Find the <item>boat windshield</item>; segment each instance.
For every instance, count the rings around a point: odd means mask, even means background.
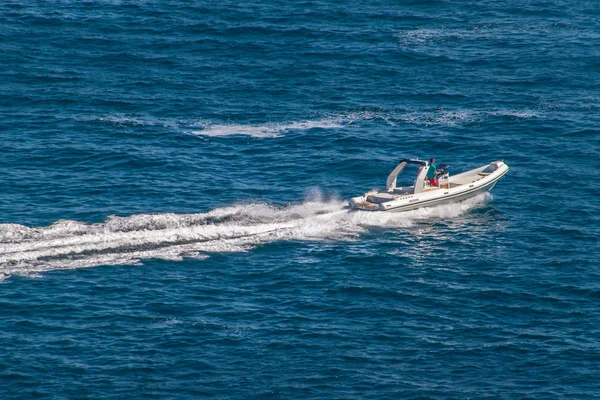
[[[417,177],[422,166],[415,164],[407,164],[404,170],[397,176],[396,185],[397,188],[405,188],[413,186],[414,182]]]

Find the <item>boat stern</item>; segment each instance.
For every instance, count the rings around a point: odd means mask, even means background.
[[[366,196],[358,196],[350,199],[349,202],[350,208],[354,210],[375,211],[379,210],[379,206],[378,204],[367,201]]]

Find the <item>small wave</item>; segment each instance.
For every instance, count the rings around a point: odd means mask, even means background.
[[[539,112],[527,109],[521,110],[502,109],[488,110],[435,108],[430,109],[363,110],[327,115],[317,119],[291,122],[254,124],[225,123],[206,121],[195,119],[164,119],[147,116],[136,116],[112,115],[86,120],[105,122],[121,126],[159,126],[187,134],[210,137],[226,137],[239,135],[262,139],[279,138],[290,132],[304,132],[316,129],[337,129],[363,126],[368,123],[378,123],[390,126],[398,126],[403,124],[454,127],[483,122],[491,117],[532,118],[541,116]]]
[[[224,124],[225,125],[218,124],[210,125],[201,130],[192,131],[192,134],[216,137],[221,137],[239,135],[243,135],[258,138],[273,138],[282,137],[279,133],[280,129],[269,126],[249,126],[230,124],[232,125]]]
[[[340,120],[335,118],[329,118],[320,120],[295,122],[287,123],[270,123],[259,125],[227,124],[208,124],[203,129],[192,131],[192,134],[219,137],[237,135],[244,135],[259,138],[274,138],[281,137],[282,133],[295,130],[302,131],[313,129],[323,129],[340,128],[343,126]]]
[[[573,25],[553,22],[551,23],[529,24],[483,24],[460,28],[454,28],[443,26],[436,28],[426,28],[402,31],[394,35],[397,39],[400,45],[409,47],[414,46],[444,45],[469,41],[502,40],[520,40],[529,38],[533,35],[555,36],[560,35],[563,40],[566,32],[580,38],[591,39],[598,39],[598,34],[590,29],[576,29]]]
[[[389,112],[384,112],[376,117],[374,116],[370,119],[379,119],[391,125],[396,126],[403,123],[406,124],[432,126],[438,126],[453,127],[462,126],[474,123],[480,123],[490,119],[490,117],[506,117],[524,119],[539,117],[540,113],[530,110],[517,110],[503,109],[487,111],[483,110],[459,109],[448,109],[440,108],[433,110],[405,110]]]
[[[245,252],[261,244],[283,241],[310,241],[353,240],[372,227],[395,228],[409,228],[418,220],[434,218],[452,218],[488,200],[489,193],[464,202],[400,213],[353,212],[348,210],[345,202],[337,200],[324,201],[318,193],[304,203],[281,207],[263,203],[257,203],[218,208],[206,213],[190,214],[143,214],[126,217],[111,217],[101,224],[87,224],[76,221],[60,221],[47,227],[29,228],[21,225],[7,224],[0,225],[0,282],[13,275],[33,276],[50,270],[71,269],[104,265],[138,264],[145,259],[181,260],[185,258],[205,259],[210,253]]]
[[[442,110],[428,111],[416,111],[398,115],[399,120],[406,123],[431,126],[432,125],[440,125],[450,127],[452,127],[476,122],[481,119],[481,115],[476,112],[468,110]]]
[[[421,29],[405,31],[395,35],[401,45],[409,46],[414,45],[426,45],[438,43],[443,43],[470,40],[483,40],[492,38],[493,36],[487,27],[474,27],[470,29],[448,29],[443,27],[438,29]]]
[[[484,113],[484,115],[500,117],[507,117],[527,119],[532,118],[538,118],[542,116],[540,112],[532,110],[525,109],[523,110],[505,110],[489,111]]]
[[[86,118],[82,121],[91,121],[116,125],[121,126],[160,126],[168,128],[177,128],[181,126],[182,120],[165,118],[160,118],[144,115],[135,115],[115,114],[113,115],[105,115],[94,118]]]
[[[449,109],[440,108],[425,110],[412,110],[408,109],[398,110],[358,111],[331,115],[320,120],[275,124],[277,123],[268,123],[261,125],[222,124],[210,124],[201,130],[194,130],[192,134],[210,136],[220,136],[245,135],[257,138],[275,138],[282,137],[288,131],[305,131],[316,128],[323,129],[348,128],[364,125],[366,123],[379,123],[391,126],[398,126],[404,124],[434,126],[456,127],[474,123],[483,122],[491,117],[507,117],[523,119],[539,117],[541,113],[531,110],[517,110],[505,109],[493,110]]]

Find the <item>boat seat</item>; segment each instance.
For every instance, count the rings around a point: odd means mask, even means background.
[[[412,196],[412,193],[403,193],[399,194],[382,191],[369,195],[368,197],[368,201],[379,203],[387,202],[393,200],[406,197],[408,196]]]
[[[409,195],[413,194],[413,190],[412,188],[408,190],[406,189],[394,189],[393,193],[397,195]]]
[[[377,192],[379,193],[372,194],[368,196],[368,200],[373,202],[380,203],[389,201],[394,199],[400,197],[399,195],[395,195],[391,193],[385,192]]]

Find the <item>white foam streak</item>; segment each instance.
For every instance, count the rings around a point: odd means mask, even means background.
[[[55,269],[70,269],[106,265],[138,264],[140,260],[155,258],[170,260],[180,260],[185,257],[192,258],[206,258],[210,253],[239,252],[247,251],[260,244],[287,241],[353,240],[371,227],[408,228],[419,220],[434,218],[453,218],[487,199],[489,193],[465,202],[401,213],[350,212],[345,206],[345,202],[315,199],[283,208],[261,203],[218,208],[206,213],[194,214],[144,214],[127,217],[111,217],[105,223],[87,224],[75,221],[60,221],[48,227],[32,228],[14,224],[0,225],[0,283],[12,275],[24,275],[31,276]]]
[[[420,29],[401,32],[396,35],[401,45],[409,46],[412,45],[426,45],[434,43],[445,43],[458,41],[475,40],[487,40],[495,37],[495,33],[486,27],[474,27],[471,29],[460,30],[456,29],[447,29],[443,28],[437,29]]]
[[[110,115],[88,120],[114,124],[121,126],[133,127],[142,126],[160,126],[183,133],[204,137],[215,137],[246,136],[261,139],[279,138],[291,132],[307,132],[314,129],[334,129],[358,127],[368,124],[381,123],[391,126],[406,124],[432,126],[446,126],[451,127],[486,121],[495,118],[506,118],[523,119],[544,116],[539,112],[527,109],[519,110],[505,109],[487,110],[435,108],[430,109],[366,110],[326,115],[316,119],[287,122],[268,122],[260,124],[226,123],[193,119],[164,119],[148,116],[138,116]]]
[[[90,120],[94,120],[100,122],[123,126],[162,126],[168,128],[176,128],[180,125],[180,121],[173,119],[160,118],[144,115],[136,115],[114,114],[112,115],[106,115]],[[82,119],[85,121],[91,119]]]
[[[296,130],[303,131],[313,129],[324,129],[339,128],[343,125],[335,118],[324,119],[312,121],[304,121],[287,123],[254,125],[228,124],[208,124],[201,130],[193,130],[192,134],[216,137],[239,135],[244,135],[256,138],[275,138],[280,137],[285,132]]]
[[[463,109],[445,109],[441,108],[430,110],[416,110],[362,111],[334,115],[318,120],[276,124],[270,123],[259,125],[227,124],[208,124],[201,130],[193,130],[192,134],[205,136],[220,137],[244,135],[256,138],[278,138],[291,131],[305,131],[316,128],[325,129],[346,128],[363,125],[367,123],[379,122],[391,126],[398,126],[404,124],[431,126],[441,126],[452,127],[481,122],[494,118],[507,118],[524,119],[540,117],[541,113],[527,109],[520,110],[502,109],[488,111]]]

